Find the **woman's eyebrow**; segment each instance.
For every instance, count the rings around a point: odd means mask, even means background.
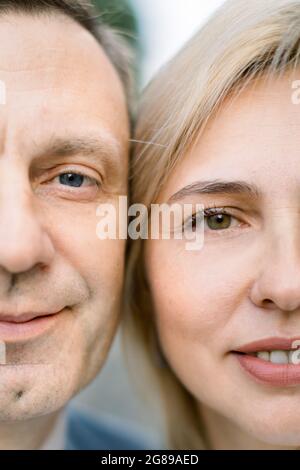
[[[254,184],[239,180],[232,181],[212,180],[206,180],[204,181],[197,181],[191,184],[186,186],[171,196],[168,202],[172,203],[188,196],[199,194],[221,194],[230,195],[239,194],[254,199],[259,199],[262,195],[262,194],[258,187]]]

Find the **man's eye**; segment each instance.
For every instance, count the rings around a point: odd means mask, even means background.
[[[95,179],[88,176],[78,173],[70,172],[66,172],[68,173],[63,173],[54,178],[53,180],[54,182],[57,178],[60,184],[67,186],[78,188],[84,186],[92,186],[98,183]]]
[[[90,170],[83,170],[67,168],[62,168],[60,174],[56,168],[56,174],[50,174],[46,175],[41,183],[36,185],[35,191],[39,196],[56,197],[61,197],[64,199],[68,199],[84,201],[91,201],[99,195],[102,188],[102,182],[101,177],[93,172],[96,176],[85,174]]]

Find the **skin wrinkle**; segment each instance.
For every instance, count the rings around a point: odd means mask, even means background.
[[[276,388],[259,385],[246,375],[229,352],[246,343],[271,336],[293,337],[299,333],[300,289],[300,233],[299,229],[300,193],[300,172],[299,153],[300,109],[291,103],[292,81],[297,78],[296,74],[285,75],[268,87],[258,80],[255,89],[244,90],[234,101],[225,102],[198,141],[180,160],[159,194],[158,202],[166,202],[184,188],[199,180],[245,181],[258,187],[262,194],[261,199],[252,199],[240,194],[186,194],[181,203],[202,203],[207,207],[233,207],[241,209],[238,216],[245,225],[237,227],[230,232],[214,233],[206,226],[203,249],[196,252],[185,251],[183,240],[147,240],[145,254],[146,275],[152,296],[154,308],[154,318],[162,351],[168,363],[179,380],[196,400],[198,413],[205,423],[212,449],[299,449],[300,435],[299,431],[300,403],[299,387]]]
[[[36,161],[35,171],[31,170],[33,178],[37,178],[45,170],[49,168],[62,158],[64,158],[66,162],[71,161],[75,161],[70,159],[77,156],[80,161],[88,163],[90,167],[95,164],[100,171],[102,189],[110,193],[114,192],[118,194],[122,191],[126,192],[126,188],[120,174],[122,168],[118,163],[123,156],[123,150],[115,139],[106,132],[102,132],[102,138],[100,131],[98,137],[75,137],[50,139],[49,144],[34,144],[38,150],[36,151],[37,155],[32,158],[32,167]]]
[[[37,448],[51,429],[59,411],[73,396],[90,382],[102,367],[119,323],[124,270],[125,240],[99,240],[96,235],[97,218],[96,209],[100,203],[109,201],[116,206],[120,195],[127,195],[129,126],[125,95],[119,77],[98,42],[78,24],[59,15],[33,17],[19,14],[0,18],[0,41],[8,45],[0,56],[0,79],[6,82],[7,104],[0,107],[0,215],[2,223],[0,229],[0,313],[19,314],[30,311],[42,312],[63,310],[54,326],[41,337],[24,341],[7,341],[7,366],[1,366],[0,401],[0,448]],[[69,167],[90,176],[102,173],[103,185],[96,194],[88,187],[72,189],[72,194],[55,179],[62,169]],[[47,180],[51,169],[51,181]]]

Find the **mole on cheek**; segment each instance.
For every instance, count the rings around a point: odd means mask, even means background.
[[[23,390],[19,390],[19,391],[15,393],[15,397],[16,401],[20,400],[22,397],[24,393],[24,392]]]

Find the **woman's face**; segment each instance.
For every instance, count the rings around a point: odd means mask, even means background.
[[[215,444],[222,446],[224,427],[237,446],[245,436],[270,445],[295,446],[300,444],[300,386],[299,373],[292,377],[286,364],[277,366],[256,357],[247,355],[245,366],[252,367],[253,373],[249,373],[241,364],[235,351],[248,343],[270,338],[300,339],[300,105],[294,104],[292,83],[297,77],[287,74],[269,84],[261,80],[232,100],[228,98],[194,147],[181,160],[161,192],[158,202],[167,202],[170,198],[179,203],[202,203],[204,207],[225,209],[229,215],[209,216],[205,221],[203,248],[197,251],[186,251],[184,240],[147,240],[146,245],[146,269],[155,308],[155,321],[163,353],[171,368],[182,383],[196,399],[208,425],[214,421]],[[288,349],[288,345],[272,343],[258,346],[258,351]],[[208,180],[229,183],[239,181],[240,185],[231,187],[207,185]],[[185,191],[184,196],[173,196],[183,188],[196,183],[193,192]],[[284,362],[285,353],[273,353],[272,357],[275,362]],[[206,192],[200,191],[205,180]],[[292,368],[300,368],[293,363]]]

